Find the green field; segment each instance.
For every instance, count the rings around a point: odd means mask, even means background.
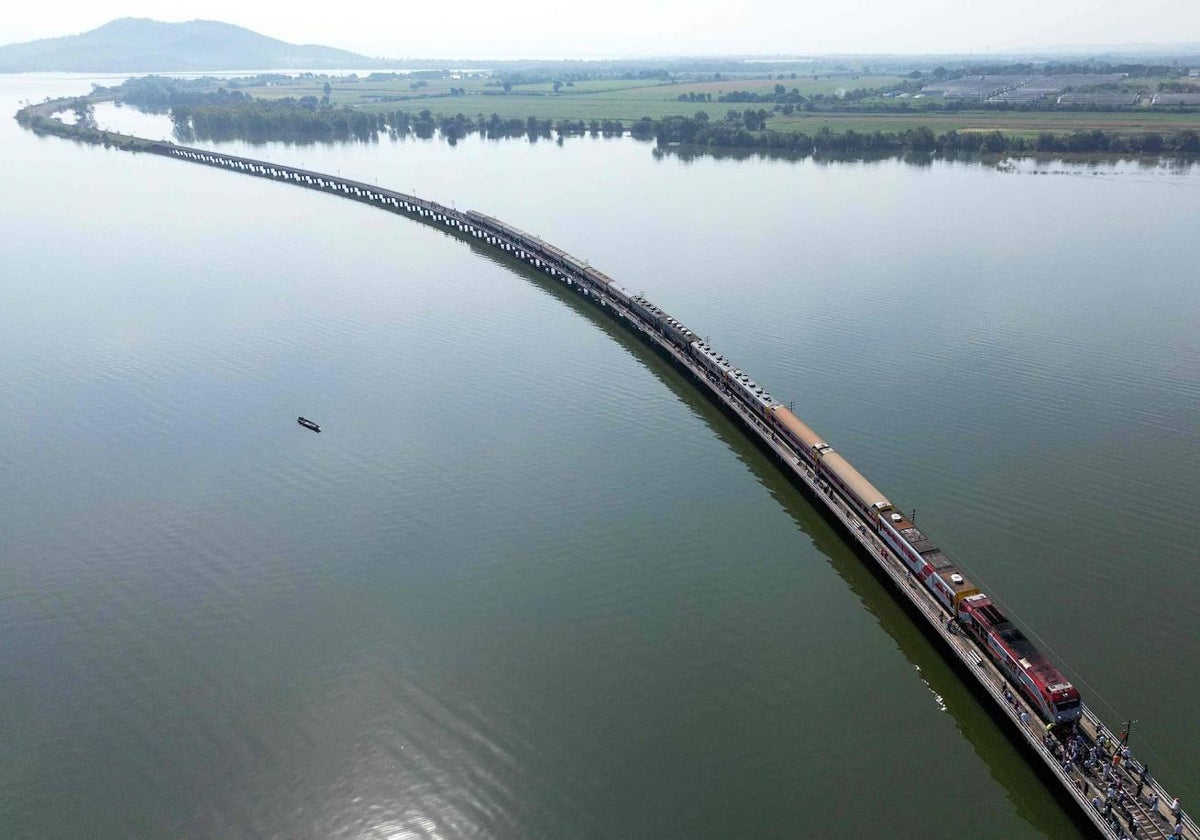
[[[410,81],[331,80],[330,103],[374,110],[400,110],[415,112],[425,109],[436,115],[499,115],[504,118],[533,116],[543,119],[619,119],[627,122],[645,117],[690,116],[703,109],[714,115],[749,107],[746,103],[723,103],[716,101],[719,95],[739,91],[770,93],[778,83],[805,96],[828,95],[858,88],[889,87],[902,81],[897,76],[798,76],[794,79],[787,78],[733,77],[717,80],[678,81],[603,79],[578,81],[554,91],[552,82],[514,85],[507,93],[495,79],[480,77],[419,80],[426,84],[414,89]],[[240,87],[246,94],[266,98],[323,96],[324,79],[298,79],[291,83]],[[679,102],[679,95],[711,94],[713,102]],[[451,89],[465,89],[465,95],[450,96]]]
[[[513,85],[507,93],[500,80],[484,72],[449,78],[369,80],[365,78],[330,78],[330,103],[373,111],[429,111],[436,116],[491,116],[524,119],[531,116],[546,120],[621,120],[627,124],[645,117],[692,116],[701,109],[717,120],[729,110],[772,109],[772,103],[718,102],[718,97],[738,90],[770,94],[777,84],[807,97],[836,95],[858,89],[889,89],[904,81],[901,77],[885,75],[773,74],[729,76],[715,80],[710,76],[672,80],[603,78],[562,82],[557,92],[552,81]],[[1098,129],[1125,134],[1200,129],[1200,114],[1146,108],[1112,112],[987,110],[944,111],[936,107],[938,100],[873,100],[888,105],[889,111],[848,110],[797,111],[790,115],[772,114],[766,126],[780,132],[799,131],[811,134],[826,126],[832,131],[895,132],[926,126],[936,133],[948,131],[997,131],[1029,138],[1046,131],[1062,134],[1080,130]],[[324,96],[324,76],[240,87],[245,94],[266,98]],[[1153,90],[1161,78],[1130,79],[1126,84]],[[679,95],[711,95],[711,102],[679,101]]]

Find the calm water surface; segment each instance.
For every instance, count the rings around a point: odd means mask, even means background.
[[[883,588],[737,430],[648,352],[577,301],[489,253],[364,205],[230,173],[35,137],[3,122],[6,247],[0,254],[0,411],[8,431],[0,455],[0,668],[0,834],[6,837],[353,838],[444,837],[1076,837],[1071,820]],[[1200,738],[1192,710],[1200,676],[1200,571],[1192,538],[1200,489],[1199,173],[1189,168],[1024,163],[1013,167],[659,159],[633,141],[468,141],[457,146],[413,141],[356,146],[220,148],[342,174],[492,213],[573,251],[663,305],[734,358],[834,443],[1046,642],[1108,722],[1137,717],[1133,746],[1185,803],[1200,801]],[[0,105],[88,90],[89,78],[30,75],[0,79]],[[109,107],[101,121],[163,137],[165,121]],[[320,436],[297,427],[297,413],[323,423]]]

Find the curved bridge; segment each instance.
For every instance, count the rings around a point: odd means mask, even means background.
[[[1099,754],[1130,789],[1158,796],[1153,806],[1137,794],[1111,808],[1094,804],[1105,800],[1104,779],[1097,770],[1086,771],[1047,736],[1037,708],[1018,693],[1015,697],[1001,669],[968,638],[927,586],[911,570],[884,529],[874,527],[882,510],[895,509],[840,455],[724,357],[671,316],[642,297],[630,294],[610,277],[561,250],[507,224],[474,211],[461,212],[426,199],[319,172],[173,144],[144,141],[139,150],[327,192],[379,207],[449,231],[476,238],[556,279],[599,306],[688,375],[705,394],[740,423],[845,534],[852,545],[884,575],[931,635],[939,639],[952,662],[993,701],[992,713],[1010,723],[1009,733],[1022,743],[1046,777],[1056,779],[1058,794],[1078,805],[1076,816],[1107,838],[1122,840],[1138,825],[1138,837],[1168,838],[1177,819],[1170,809],[1171,796],[1154,780],[1139,784],[1137,761],[1116,762],[1102,746]],[[1086,706],[1078,724],[1087,748],[1104,738],[1114,745],[1117,740]],[[1179,836],[1200,840],[1196,824],[1184,814]],[[871,493],[878,494],[880,508],[874,511],[861,503]],[[826,469],[836,459],[842,466]]]
[[[524,244],[504,238],[485,230],[465,213],[415,196],[348,179],[303,169],[215,152],[163,143],[154,143],[144,150],[152,153],[297,185],[338,195],[404,214],[433,225],[472,234],[538,268],[545,268],[538,252],[546,245],[535,238]]]

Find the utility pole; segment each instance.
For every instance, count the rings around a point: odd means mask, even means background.
[[[911,514],[910,518],[910,522],[914,525],[915,525],[916,513],[916,508],[914,507]]]

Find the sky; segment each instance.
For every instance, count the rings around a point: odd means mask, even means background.
[[[663,0],[458,0],[446,3],[393,0],[384,3],[302,4],[280,0],[207,0],[202,4],[141,0],[48,0],[21,5],[21,13],[1,16],[0,44],[85,32],[117,17],[147,17],[170,22],[201,18],[230,22],[292,43],[316,43],[387,58],[534,58],[749,54],[976,54],[1078,45],[1159,44],[1200,41],[1200,3],[1195,0],[1142,0],[1136,3],[1093,0],[1012,0],[982,4],[965,0]]]

